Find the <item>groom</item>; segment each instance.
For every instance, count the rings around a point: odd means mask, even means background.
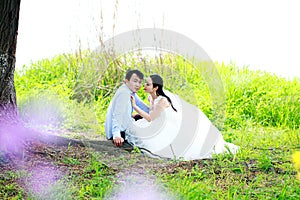
[[[143,73],[138,70],[129,70],[126,74],[125,79],[125,83],[120,86],[117,90],[112,100],[109,105],[106,117],[105,126],[106,137],[108,140],[112,140],[115,145],[119,147],[122,146],[125,141],[125,134],[126,130],[132,122],[133,118],[132,114],[133,110],[131,103],[130,96],[134,96],[136,103],[136,105],[149,114],[149,107],[140,99],[136,93],[140,88],[142,84],[143,78],[144,77]]]

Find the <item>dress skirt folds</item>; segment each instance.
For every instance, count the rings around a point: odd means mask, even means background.
[[[222,134],[211,122],[201,110],[195,106],[186,102],[178,96],[167,91],[163,91],[170,97],[174,106],[177,110],[177,112],[173,110],[171,106],[165,109],[157,118],[150,122],[149,122],[144,119],[132,122],[130,129],[126,133],[128,142],[140,148],[150,155],[166,158],[188,160],[211,158],[213,154],[225,153],[226,152],[236,153],[239,147],[231,143],[224,141]],[[160,99],[165,97],[160,96],[154,101],[154,105],[157,104]]]

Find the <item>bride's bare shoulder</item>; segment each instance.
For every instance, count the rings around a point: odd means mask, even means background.
[[[161,98],[158,102],[157,104],[162,107],[166,107],[164,108],[169,107],[170,104],[166,98]]]

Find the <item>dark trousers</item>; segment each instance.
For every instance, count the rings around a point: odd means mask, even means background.
[[[141,115],[138,114],[133,117],[135,121],[139,120],[143,118]],[[120,132],[121,136],[124,140],[125,142],[125,131],[122,131]],[[113,140],[113,137],[112,137],[108,140]]]
[[[133,117],[135,121],[136,121],[143,118],[141,115],[138,114]]]
[[[121,131],[120,133],[122,138],[124,139],[124,141],[121,147],[122,148],[128,151],[132,151],[133,150],[133,146],[130,144],[128,142],[125,138],[125,131]],[[135,121],[136,121],[143,118],[144,117],[142,117],[138,114],[134,116]],[[113,137],[112,137],[108,140],[112,140],[113,143]]]
[[[125,141],[125,131],[121,131],[120,134],[121,132],[121,136],[124,140],[124,141],[121,147],[119,147],[127,151],[131,152],[133,150],[133,146],[131,144],[130,145],[126,139]],[[113,137],[112,137],[108,140],[112,140],[112,143],[115,143],[113,141]]]
[[[122,131],[120,132],[121,136],[124,140],[125,142],[125,131]]]

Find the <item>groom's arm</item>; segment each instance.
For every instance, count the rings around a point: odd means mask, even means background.
[[[131,116],[131,110],[129,110],[129,106],[128,106],[130,99],[128,102],[129,96],[129,94],[124,93],[120,93],[116,98],[114,102],[113,108],[112,121],[112,133],[114,142],[117,146],[121,146],[123,141],[121,137],[121,136],[120,132],[126,130],[130,124],[132,120],[130,116]]]

